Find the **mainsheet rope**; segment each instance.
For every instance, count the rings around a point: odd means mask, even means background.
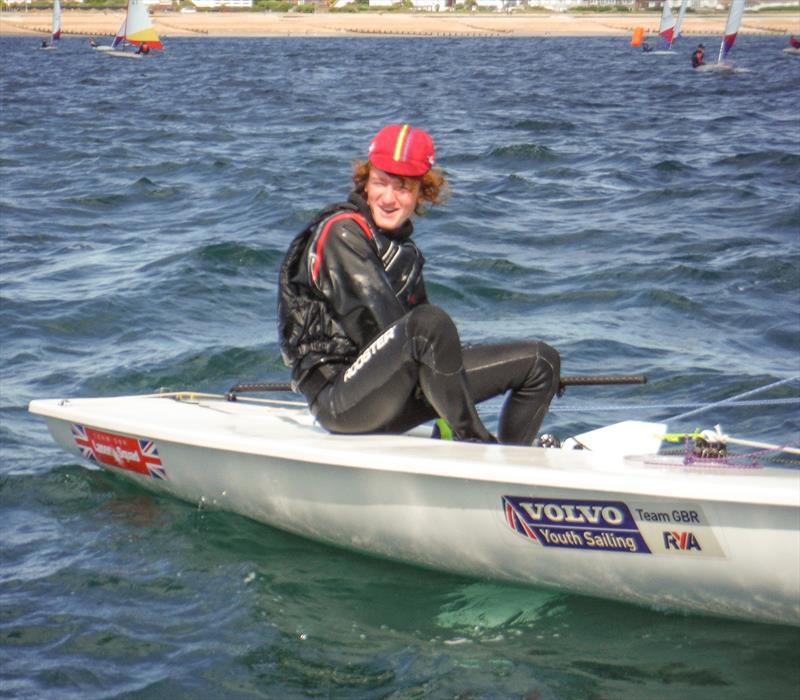
[[[666,422],[672,422],[718,406],[743,407],[785,405],[800,402],[800,397],[756,400],[741,400],[747,397],[800,379],[799,374],[719,401],[708,403],[627,404],[629,405],[611,404],[602,405],[592,404],[559,406],[552,403],[549,410],[554,413],[563,412],[633,411],[656,410],[693,409],[668,418]],[[562,377],[562,381],[566,384],[640,383],[646,383],[646,378],[642,375],[615,375],[613,376],[588,376]],[[230,400],[235,400],[238,392],[291,391],[290,385],[286,383],[273,383],[269,384],[238,384],[230,389],[225,396]]]
[[[765,386],[751,390],[729,398],[707,404],[693,410],[673,416],[666,421],[670,422],[684,418],[714,407],[725,405],[733,405],[732,403],[748,396],[792,382],[800,379],[800,374],[789,378],[777,381]]]
[[[800,379],[800,375],[796,375],[728,398],[709,403],[685,403],[622,405],[618,404],[606,405],[588,404],[559,406],[552,403],[549,410],[554,413],[563,412],[629,411],[660,410],[687,408],[693,409],[664,420],[670,423],[715,407],[724,406],[742,407],[747,406],[768,406],[800,403],[800,397],[790,398],[752,400],[741,400],[747,397]]]
[[[661,404],[601,405],[595,404],[559,406],[552,403],[548,411],[552,413],[567,412],[625,411],[642,410],[671,410],[685,408],[695,409],[684,414],[680,414],[664,421],[670,422],[682,417],[722,404],[739,407],[748,406],[758,406],[781,405],[800,403],[800,397],[793,398],[735,401],[733,399],[709,404],[690,403],[682,404]]]

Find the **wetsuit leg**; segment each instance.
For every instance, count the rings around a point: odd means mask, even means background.
[[[551,402],[558,389],[560,380],[560,357],[557,351],[546,343],[535,341],[525,341],[471,346],[462,349],[467,378],[475,403],[509,392],[502,409],[498,427],[498,439],[505,444],[532,445]]]
[[[560,357],[557,351],[546,343],[534,341],[524,341],[463,347],[462,352],[469,386],[473,401],[477,403],[509,392],[502,409],[498,427],[498,439],[503,444],[532,445],[560,382]],[[389,432],[404,432],[419,424],[436,417],[435,412],[421,399],[410,399],[392,423],[385,428]]]
[[[352,364],[321,391],[310,408],[324,428],[336,433],[394,432],[399,417],[414,416],[415,425],[439,415],[449,423],[457,440],[495,441],[481,421],[475,408],[466,379],[459,336],[452,319],[438,307],[426,304],[418,306],[388,328],[361,353]]]

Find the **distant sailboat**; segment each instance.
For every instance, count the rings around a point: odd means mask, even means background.
[[[127,23],[127,16],[123,20],[122,24],[117,32],[111,45],[111,49],[117,49],[124,43]]]
[[[127,20],[127,15],[117,32],[111,45],[102,45],[93,47],[95,51],[105,52],[117,49],[121,47],[125,40],[125,35]]]
[[[703,64],[696,69],[706,72],[711,71],[722,71],[729,72],[733,70],[733,66],[725,61],[729,54],[734,44],[740,27],[745,5],[745,0],[732,0],[726,25],[721,43],[717,62],[714,64]]]
[[[107,51],[105,55],[130,58],[139,58],[151,49],[163,50],[163,44],[152,25],[151,20],[143,0],[128,0],[127,14],[125,20],[112,45],[115,48],[124,42],[139,47],[141,52],[128,52],[120,50]]]
[[[43,41],[43,46],[40,48],[52,50],[57,48],[57,42],[60,41],[61,35],[61,11],[60,0],[54,0],[53,9],[52,24],[51,39],[49,44]]]
[[[718,59],[718,64],[723,63],[732,49],[740,27],[745,5],[745,0],[733,0],[730,9],[723,38],[720,47]]]
[[[60,0],[54,0],[51,39],[51,45],[55,45],[61,39],[61,11]]]
[[[659,30],[659,34],[666,43],[667,48],[669,49],[674,41],[675,33],[675,19],[672,13],[670,0],[664,0],[661,20]]]
[[[659,29],[659,36],[665,41],[665,49],[652,51],[648,53],[659,55],[674,54],[671,50],[672,44],[677,37],[676,31],[676,23],[672,11],[671,4],[671,0],[664,0]]]

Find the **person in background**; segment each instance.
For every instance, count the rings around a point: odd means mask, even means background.
[[[145,55],[149,54],[150,51],[150,47],[145,43],[141,43],[143,44],[140,44],[138,49],[135,54],[140,54]]]
[[[643,52],[652,52],[653,50],[651,46],[647,42],[643,42],[642,44],[642,48]]]
[[[542,341],[519,341],[463,347],[454,320],[441,308],[429,303],[423,278],[424,257],[414,243],[412,216],[442,202],[447,190],[446,177],[435,165],[435,146],[428,132],[407,124],[392,124],[381,129],[370,143],[367,160],[354,163],[352,191],[347,201],[324,208],[291,243],[279,271],[278,329],[284,361],[292,370],[292,386],[306,397],[311,413],[330,433],[401,433],[437,417],[446,421],[456,441],[497,442],[481,420],[474,404],[508,392],[499,420],[498,437],[501,443],[532,445],[560,381],[559,352]]]
[[[692,68],[696,68],[699,66],[704,65],[704,45],[700,43],[693,53],[691,57]]]
[[[800,42],[795,35],[791,35],[790,38],[789,42],[791,47],[796,49],[800,49]]]
[[[91,47],[93,47],[93,48],[98,46],[98,43],[94,37],[91,37],[89,41]]]

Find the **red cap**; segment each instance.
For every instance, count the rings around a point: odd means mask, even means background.
[[[368,153],[369,161],[378,168],[390,174],[404,176],[419,177],[428,172],[434,164],[435,156],[435,150],[433,142],[429,134],[425,131],[407,124],[392,124],[381,129],[371,142]]]

